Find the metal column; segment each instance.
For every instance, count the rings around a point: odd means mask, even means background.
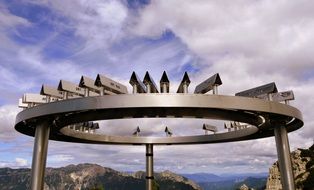
[[[146,190],[153,190],[154,177],[153,170],[153,144],[147,144],[146,147]]]
[[[289,144],[287,131],[285,127],[283,126],[279,126],[274,129],[276,143],[278,158],[279,167],[280,171],[282,187],[285,190],[295,190],[294,178],[292,169],[290,153],[290,149]]]
[[[37,125],[36,128],[34,143],[33,154],[32,162],[31,181],[31,190],[43,190],[44,188],[44,181],[46,162],[47,157],[48,143],[50,130],[49,123],[47,122],[42,122]]]
[[[188,93],[188,84],[185,82],[183,85],[183,93]]]

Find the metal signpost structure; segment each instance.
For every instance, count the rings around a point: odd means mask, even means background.
[[[293,100],[294,96],[292,91],[278,93],[275,82],[238,93],[234,96],[218,95],[218,86],[222,84],[220,77],[218,73],[209,78],[195,88],[194,94],[188,94],[188,88],[190,80],[186,72],[176,93],[169,93],[170,83],[165,71],[162,76],[160,82],[160,94],[157,86],[147,71],[143,81],[133,72],[130,82],[133,88],[133,94],[127,94],[127,87],[102,75],[98,75],[95,80],[82,76],[79,85],[61,80],[57,89],[43,84],[40,95],[32,94],[25,94],[18,105],[25,109],[17,114],[15,129],[21,133],[35,137],[32,166],[31,190],[43,189],[44,183],[44,176],[48,147],[48,140],[97,144],[134,145],[144,145],[146,149],[146,170],[147,190],[152,190],[154,181],[153,170],[153,146],[158,145],[174,145],[215,143],[250,140],[267,137],[275,136],[283,190],[294,190],[294,183],[291,165],[288,137],[287,133],[298,129],[303,126],[302,114],[298,109],[289,105],[289,100]],[[110,120],[128,118],[164,118],[168,117],[175,118],[198,118],[224,120],[226,121],[225,127],[226,131],[218,131],[217,125],[205,124],[199,130],[205,130],[205,134],[190,136],[174,136],[169,127],[165,127],[166,137],[141,136],[139,126],[135,132],[130,131],[130,136],[119,136],[94,132],[100,127],[95,121],[102,120]],[[204,94],[211,90],[213,94]]]

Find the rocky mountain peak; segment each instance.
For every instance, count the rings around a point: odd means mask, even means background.
[[[165,171],[164,171],[156,175],[156,178],[169,180],[175,181],[180,183],[184,183],[185,184],[190,185],[195,189],[201,189],[199,185],[192,181],[180,175],[174,173],[168,170],[167,170]]]
[[[174,179],[178,181],[182,181],[186,179],[187,178],[185,178],[182,176],[180,176],[168,170],[164,171],[160,173],[159,172],[160,177],[168,178],[170,179]]]
[[[125,189],[130,190],[144,190],[146,182],[145,179],[146,173],[141,171],[130,174],[116,171],[112,169],[93,164],[79,164],[77,165],[70,165],[59,168],[47,168],[45,178],[45,190],[91,190],[89,189],[98,190],[104,189],[109,190],[121,190]],[[22,190],[29,189],[30,183],[30,169],[22,169],[0,168],[0,189],[13,190]],[[160,173],[155,173],[156,181],[160,189],[167,190],[201,190],[195,183],[169,171]]]
[[[295,181],[296,188],[297,190],[308,189],[314,188],[314,144],[308,149],[298,149],[292,152],[291,155],[291,159],[292,165]],[[280,179],[280,172],[279,170],[278,161],[273,164],[269,170],[269,174],[266,185],[266,190],[278,190],[282,189],[282,187]]]

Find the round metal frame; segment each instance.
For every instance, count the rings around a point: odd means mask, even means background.
[[[158,145],[179,144],[191,144],[214,143],[247,140],[260,138],[274,136],[274,128],[284,126],[288,132],[296,130],[304,125],[301,112],[297,109],[288,105],[260,99],[235,96],[196,94],[126,94],[122,95],[109,95],[93,97],[77,98],[48,103],[40,105],[24,110],[17,115],[15,127],[17,131],[27,135],[34,136],[38,121],[49,121],[52,125],[49,139],[61,141],[86,143],[105,144],[154,144]],[[156,118],[154,117],[197,118],[201,118],[243,122],[251,126],[240,130],[207,135],[185,136],[159,137],[129,136],[115,136],[103,134],[78,132],[65,126],[77,123],[89,121],[117,119],[132,118]]]

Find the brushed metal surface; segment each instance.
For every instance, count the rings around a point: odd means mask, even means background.
[[[45,121],[46,122],[40,122],[36,128],[36,132],[35,136],[33,154],[32,160],[31,181],[31,190],[39,190],[44,189],[44,181],[46,162],[47,158],[48,144],[50,130],[49,123]]]
[[[290,148],[288,139],[288,135],[285,127],[283,126],[278,126],[274,128],[275,139],[276,143],[279,166],[279,168],[281,177],[281,181],[283,189],[288,190],[294,190],[295,188],[293,170],[292,172],[292,167],[290,155]]]
[[[188,93],[188,87],[190,83],[191,82],[187,73],[188,72],[185,72],[182,80],[181,81],[179,86],[177,90],[177,93]]]
[[[160,79],[160,95],[152,77],[146,72],[143,83],[134,71],[129,82],[133,87],[133,94],[127,94],[127,87],[104,76],[98,74],[95,81],[82,75],[79,85],[61,80],[58,89],[43,85],[41,89],[41,95],[33,94],[25,94],[18,104],[23,110],[16,117],[15,129],[21,133],[35,137],[33,156],[31,189],[43,189],[44,183],[44,174],[49,140],[83,143],[100,144],[133,145],[146,145],[146,159],[147,189],[152,190],[154,181],[153,172],[153,145],[173,145],[217,143],[239,141],[275,136],[282,182],[284,189],[294,190],[294,185],[289,151],[288,132],[296,130],[303,126],[302,114],[298,109],[288,105],[289,101],[295,99],[292,91],[278,93],[275,82],[237,93],[236,96],[230,96],[218,95],[218,86],[222,84],[220,77],[218,73],[198,85],[195,89],[194,94],[187,94],[190,80],[186,72],[175,94],[169,94],[170,83],[165,71]],[[212,119],[225,121],[225,132],[216,133],[218,127],[207,124],[202,125],[206,135],[175,136],[167,125],[165,129],[166,137],[148,136],[141,136],[139,127],[128,136],[109,135],[93,132],[100,126],[94,121],[104,120],[127,119],[131,118],[135,120],[141,118],[167,118]],[[204,94],[211,90],[213,91],[213,95]],[[212,130],[213,134],[207,132]]]
[[[209,91],[212,90],[217,91],[217,86],[219,86],[223,83],[222,82],[220,78],[220,76],[217,72],[216,74],[210,77],[198,85],[196,87],[194,93],[197,94],[204,94]],[[213,94],[217,94],[216,92]]]
[[[103,87],[103,89],[114,93],[117,94],[124,94],[128,93],[127,91],[127,87],[124,85],[107,77],[103,75],[98,74],[95,81],[95,85],[99,87]]]
[[[154,167],[153,169],[154,164],[153,159],[153,144],[147,144],[146,147],[146,180],[146,190],[153,190],[154,173]]]
[[[258,97],[260,95],[273,93],[277,93],[278,91],[275,83],[273,82],[271,83],[249,89],[241,92],[236,93],[235,96],[254,97]]]
[[[274,121],[283,123],[288,132],[300,128],[303,124],[301,111],[291,106],[275,102],[252,98],[231,96],[215,95],[193,94],[125,94],[123,95],[110,95],[71,99],[43,104],[22,111],[17,115],[15,128],[20,132],[29,135],[34,136],[34,131],[33,127],[36,123],[38,119],[46,118],[55,121],[55,126],[51,130],[51,139],[62,141],[111,144],[188,144],[225,142],[254,139],[273,136]],[[82,133],[63,127],[71,124],[89,121],[130,118],[143,118],[144,116],[150,118],[159,117],[192,118],[203,118],[243,122],[257,127],[249,127],[245,129],[210,135],[176,137],[172,136],[171,138],[163,137],[138,137],[112,136],[104,134],[88,134]]]
[[[169,93],[170,86],[170,82],[167,75],[165,71],[164,71],[160,80],[160,92],[163,93]]]
[[[150,75],[148,71],[147,71],[144,77],[143,82],[146,85],[147,93],[159,93],[158,90],[157,86],[153,79]]]
[[[146,86],[144,84],[135,72],[133,72],[129,81],[129,82],[133,87],[133,93],[146,93],[147,91]]]

